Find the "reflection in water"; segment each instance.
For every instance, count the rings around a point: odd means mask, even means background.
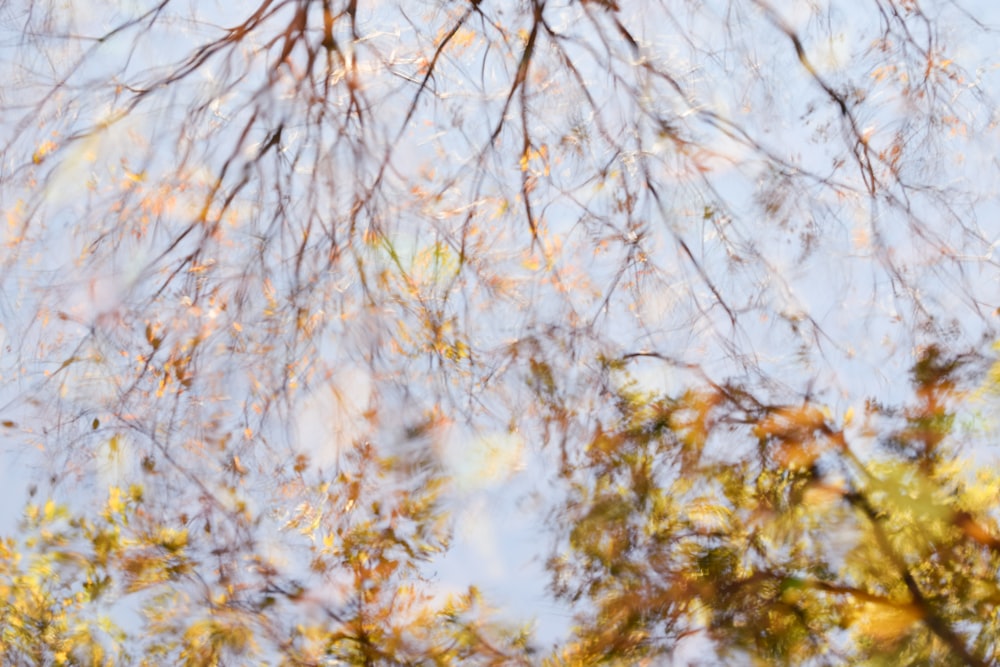
[[[608,0],[366,3],[290,0],[235,6],[11,0],[0,19],[1,123],[6,130],[0,174],[0,428],[13,470],[36,466],[3,501],[26,512],[0,546],[0,663],[9,664],[557,665],[694,663],[831,664],[994,664],[997,660],[997,480],[989,457],[997,375],[984,372],[996,334],[996,126],[995,7],[856,0],[777,7],[763,0],[629,4]]]

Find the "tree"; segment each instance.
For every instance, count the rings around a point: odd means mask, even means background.
[[[9,662],[361,663],[410,664],[625,661],[666,652],[695,632],[717,653],[795,662],[887,659],[994,663],[993,627],[959,606],[990,612],[995,528],[983,481],[971,482],[951,419],[962,410],[958,367],[996,337],[991,168],[994,152],[992,23],[958,3],[879,0],[785,8],[760,1],[622,4],[595,0],[359,3],[354,0],[266,0],[238,9],[150,1],[128,9],[96,1],[71,8],[47,2],[7,3],[1,25],[8,92],[0,101],[6,136],[0,190],[7,223],[0,287],[5,332],[1,418],[11,446],[41,452],[26,516],[1,553]],[[467,446],[485,457],[479,472],[514,476],[520,455],[533,469],[510,488],[550,514],[552,589],[581,623],[574,636],[550,651],[519,625],[490,614],[474,588],[447,592],[434,573],[464,498],[452,454]],[[883,447],[864,452],[825,405],[862,414]],[[831,556],[825,527],[833,521],[855,538]],[[928,531],[919,545],[899,545],[918,517]],[[916,404],[906,404],[904,371],[912,365]],[[137,629],[120,620],[139,609]],[[915,556],[939,559],[918,571]]]
[[[575,483],[563,509],[571,524],[567,550],[552,560],[557,594],[572,600],[591,599],[565,657],[583,664],[629,662],[670,652],[688,635],[704,633],[723,657],[767,664],[995,664],[997,660],[998,552],[995,469],[977,465],[954,432],[956,377],[964,360],[945,358],[937,348],[928,348],[911,371],[917,402],[903,409],[868,402],[860,425],[852,427],[853,414],[838,420],[811,401],[789,407],[764,405],[739,387],[717,385],[675,397],[645,396],[626,387],[617,395],[620,415],[611,428],[598,428],[571,474]]]

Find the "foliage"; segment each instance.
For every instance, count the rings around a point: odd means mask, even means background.
[[[672,398],[622,393],[614,425],[598,428],[573,471],[574,487],[563,509],[572,526],[566,549],[552,560],[557,595],[592,601],[565,656],[583,664],[636,662],[642,657],[668,653],[687,636],[704,633],[724,657],[762,664],[994,664],[997,660],[1000,547],[995,500],[1000,481],[993,467],[979,467],[967,460],[952,435],[956,364],[931,347],[912,370],[917,403],[900,411],[870,403],[856,428],[849,416],[839,422],[812,401],[793,406],[766,406],[735,386],[718,386]]]
[[[275,661],[279,664],[476,664],[513,663],[525,647],[522,634],[496,626],[482,626],[477,591],[435,599],[414,580],[418,564],[444,545],[432,481],[420,480],[417,490],[401,488],[364,508],[362,494],[373,486],[390,484],[399,464],[380,457],[367,445],[352,453],[352,464],[335,482],[297,491],[296,497],[306,499],[279,532],[310,536],[308,573],[303,579],[290,579],[277,568],[281,564],[258,545],[244,555],[211,549],[208,535],[221,529],[204,520],[196,531],[191,520],[182,529],[158,524],[148,511],[141,487],[111,488],[102,514],[95,520],[73,516],[68,508],[47,500],[43,507],[29,505],[17,539],[8,538],[0,555],[3,633],[2,654],[6,664],[131,664],[126,646],[141,651],[141,664],[201,665]],[[115,620],[128,614],[127,600],[142,614],[141,629],[130,634]],[[183,585],[194,583],[203,590],[201,598],[192,598]],[[331,591],[341,604],[333,607],[327,600]]]
[[[632,664],[701,649],[720,662],[996,664],[997,516],[989,453],[997,369],[981,374],[979,351],[996,338],[996,97],[995,10],[952,1],[878,0],[773,4],[763,0],[619,3],[612,0],[445,1],[267,0],[236,6],[207,3],[13,0],[0,11],[0,122],[6,131],[0,177],[4,253],[0,253],[0,429],[16,488],[31,489],[21,523],[0,530],[0,659],[9,664]],[[502,599],[526,575],[510,561],[546,563],[532,601]],[[530,523],[516,546],[505,533]]]

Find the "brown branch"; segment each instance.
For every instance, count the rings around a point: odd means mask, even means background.
[[[933,604],[925,597],[907,565],[891,544],[882,526],[878,513],[865,496],[860,491],[853,491],[843,496],[850,504],[861,511],[868,519],[872,526],[874,534],[880,548],[890,559],[897,569],[916,607],[920,612],[923,623],[957,655],[961,658],[964,663],[976,667],[987,667],[988,663],[971,653],[964,641],[936,611]]]

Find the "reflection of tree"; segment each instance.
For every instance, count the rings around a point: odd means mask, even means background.
[[[998,528],[994,509],[997,478],[992,469],[968,467],[951,441],[957,360],[945,360],[937,348],[928,349],[912,371],[917,403],[903,411],[869,403],[859,429],[837,424],[823,409],[808,401],[792,408],[763,405],[737,386],[717,386],[671,398],[648,397],[627,389],[620,394],[615,422],[597,430],[572,471],[573,488],[557,521],[571,520],[567,544],[551,561],[555,593],[571,601],[589,600],[574,642],[566,651],[570,660],[626,662],[671,651],[682,638],[703,632],[722,655],[748,657],[762,664],[995,664],[998,630]],[[879,445],[859,454],[852,440],[876,434]],[[899,424],[883,431],[884,420]]]
[[[153,517],[141,487],[112,488],[98,517],[87,520],[52,502],[29,506],[20,541],[6,540],[0,553],[0,618],[3,622],[1,656],[6,664],[118,664],[130,662],[129,651],[140,650],[143,657],[156,663],[203,665],[280,659],[281,664],[456,664],[517,664],[527,636],[483,623],[477,591],[445,596],[420,583],[419,566],[447,544],[446,524],[437,504],[440,480],[418,461],[389,460],[365,444],[349,454],[343,470],[333,482],[291,485],[283,491],[301,501],[284,525],[271,527],[272,543],[212,549],[213,534],[227,529],[206,518],[182,523]],[[145,624],[142,634],[131,637],[121,624],[121,599],[141,606]],[[230,518],[234,525],[252,520],[246,506],[236,505]],[[295,559],[306,559],[294,577],[286,573]],[[202,594],[191,597],[191,585]]]
[[[512,662],[528,655],[527,638],[488,620],[472,593],[453,602],[427,578],[448,541],[447,509],[461,503],[466,480],[449,479],[446,457],[467,434],[487,461],[469,470],[518,471],[523,457],[557,465],[531,472],[549,504],[568,488],[566,558],[553,560],[557,592],[587,620],[566,658],[655,651],[702,629],[719,648],[796,661],[828,649],[854,659],[906,650],[990,661],[987,632],[929,590],[971,601],[985,583],[949,571],[995,543],[984,504],[937,497],[960,487],[947,447],[949,387],[920,375],[949,376],[944,349],[971,349],[993,337],[995,216],[990,207],[995,115],[992,94],[991,27],[956,6],[876,0],[785,8],[759,0],[693,3],[520,0],[516,3],[265,0],[237,9],[163,0],[127,8],[100,0],[69,6],[47,1],[4,4],[0,63],[13,95],[0,95],[0,121],[7,130],[0,176],[5,252],[0,255],[0,310],[6,335],[0,355],[0,415],[6,436],[44,452],[45,493],[61,501],[33,509],[2,563],[31,599],[8,589],[8,618],[43,619],[10,640],[12,660],[57,660],[104,604],[121,594],[147,607],[145,634],[129,634],[128,649],[201,663],[279,656],[294,662]],[[916,348],[943,350],[916,374],[917,407],[893,415],[869,405],[891,457],[862,457],[818,404],[900,399],[890,377],[910,364]],[[609,383],[608,367],[652,358],[671,361],[669,399],[634,396]],[[925,573],[898,544],[914,511],[905,496],[934,517],[921,554],[952,547]],[[868,547],[825,554],[830,525]],[[706,455],[729,431],[737,451]],[[857,644],[835,642],[839,626],[853,627]],[[865,635],[854,616],[882,619]]]

